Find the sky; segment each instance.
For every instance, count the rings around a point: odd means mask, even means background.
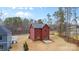
[[[1,14],[0,15],[1,15],[0,18],[2,18],[3,22],[4,21],[6,17],[14,17],[18,16],[22,18],[28,18],[36,20],[41,19],[46,19],[45,22],[47,22],[47,14],[50,13],[51,15],[55,14],[53,13],[59,9],[56,7],[0,7],[0,13],[3,13]],[[51,17],[54,19],[52,19],[52,23],[53,23],[57,20],[53,18],[55,17]],[[79,10],[77,10],[77,15],[79,15]],[[79,21],[78,22],[79,24]]]
[[[47,17],[45,16],[49,13],[52,15],[57,9],[58,8],[48,7],[0,7],[0,12],[2,12],[4,14],[0,17],[4,18],[8,17],[12,17],[19,16],[23,18],[31,18],[37,20],[38,19],[42,19]]]

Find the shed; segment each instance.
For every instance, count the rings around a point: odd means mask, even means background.
[[[29,34],[29,38],[33,40],[48,40],[49,38],[49,26],[46,24],[42,24],[34,23],[30,25]]]
[[[8,51],[11,46],[12,33],[4,26],[2,25],[0,25],[0,51]]]

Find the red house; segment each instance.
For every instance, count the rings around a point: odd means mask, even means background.
[[[45,40],[49,39],[49,26],[46,24],[41,24],[35,23],[30,25],[30,27],[29,31],[30,29],[29,34],[30,32],[29,38],[33,40]]]

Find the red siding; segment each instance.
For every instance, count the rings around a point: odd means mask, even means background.
[[[30,34],[30,39],[35,40],[40,40],[49,39],[49,29],[48,25],[46,25],[41,29],[33,28],[31,24],[30,28],[30,32],[29,30]]]
[[[35,39],[34,28],[32,26],[30,29],[30,39],[34,40]]]
[[[42,39],[49,39],[49,27],[46,25],[45,25],[42,30]]]
[[[42,30],[40,29],[35,29],[35,39],[37,40],[41,40],[42,38]]]

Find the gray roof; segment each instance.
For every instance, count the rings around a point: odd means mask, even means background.
[[[11,30],[10,32],[5,26],[1,26],[0,24],[0,33],[3,34],[7,34],[5,35],[11,34]]]
[[[45,25],[46,24],[42,24],[34,23],[31,25],[35,28],[43,28]]]

